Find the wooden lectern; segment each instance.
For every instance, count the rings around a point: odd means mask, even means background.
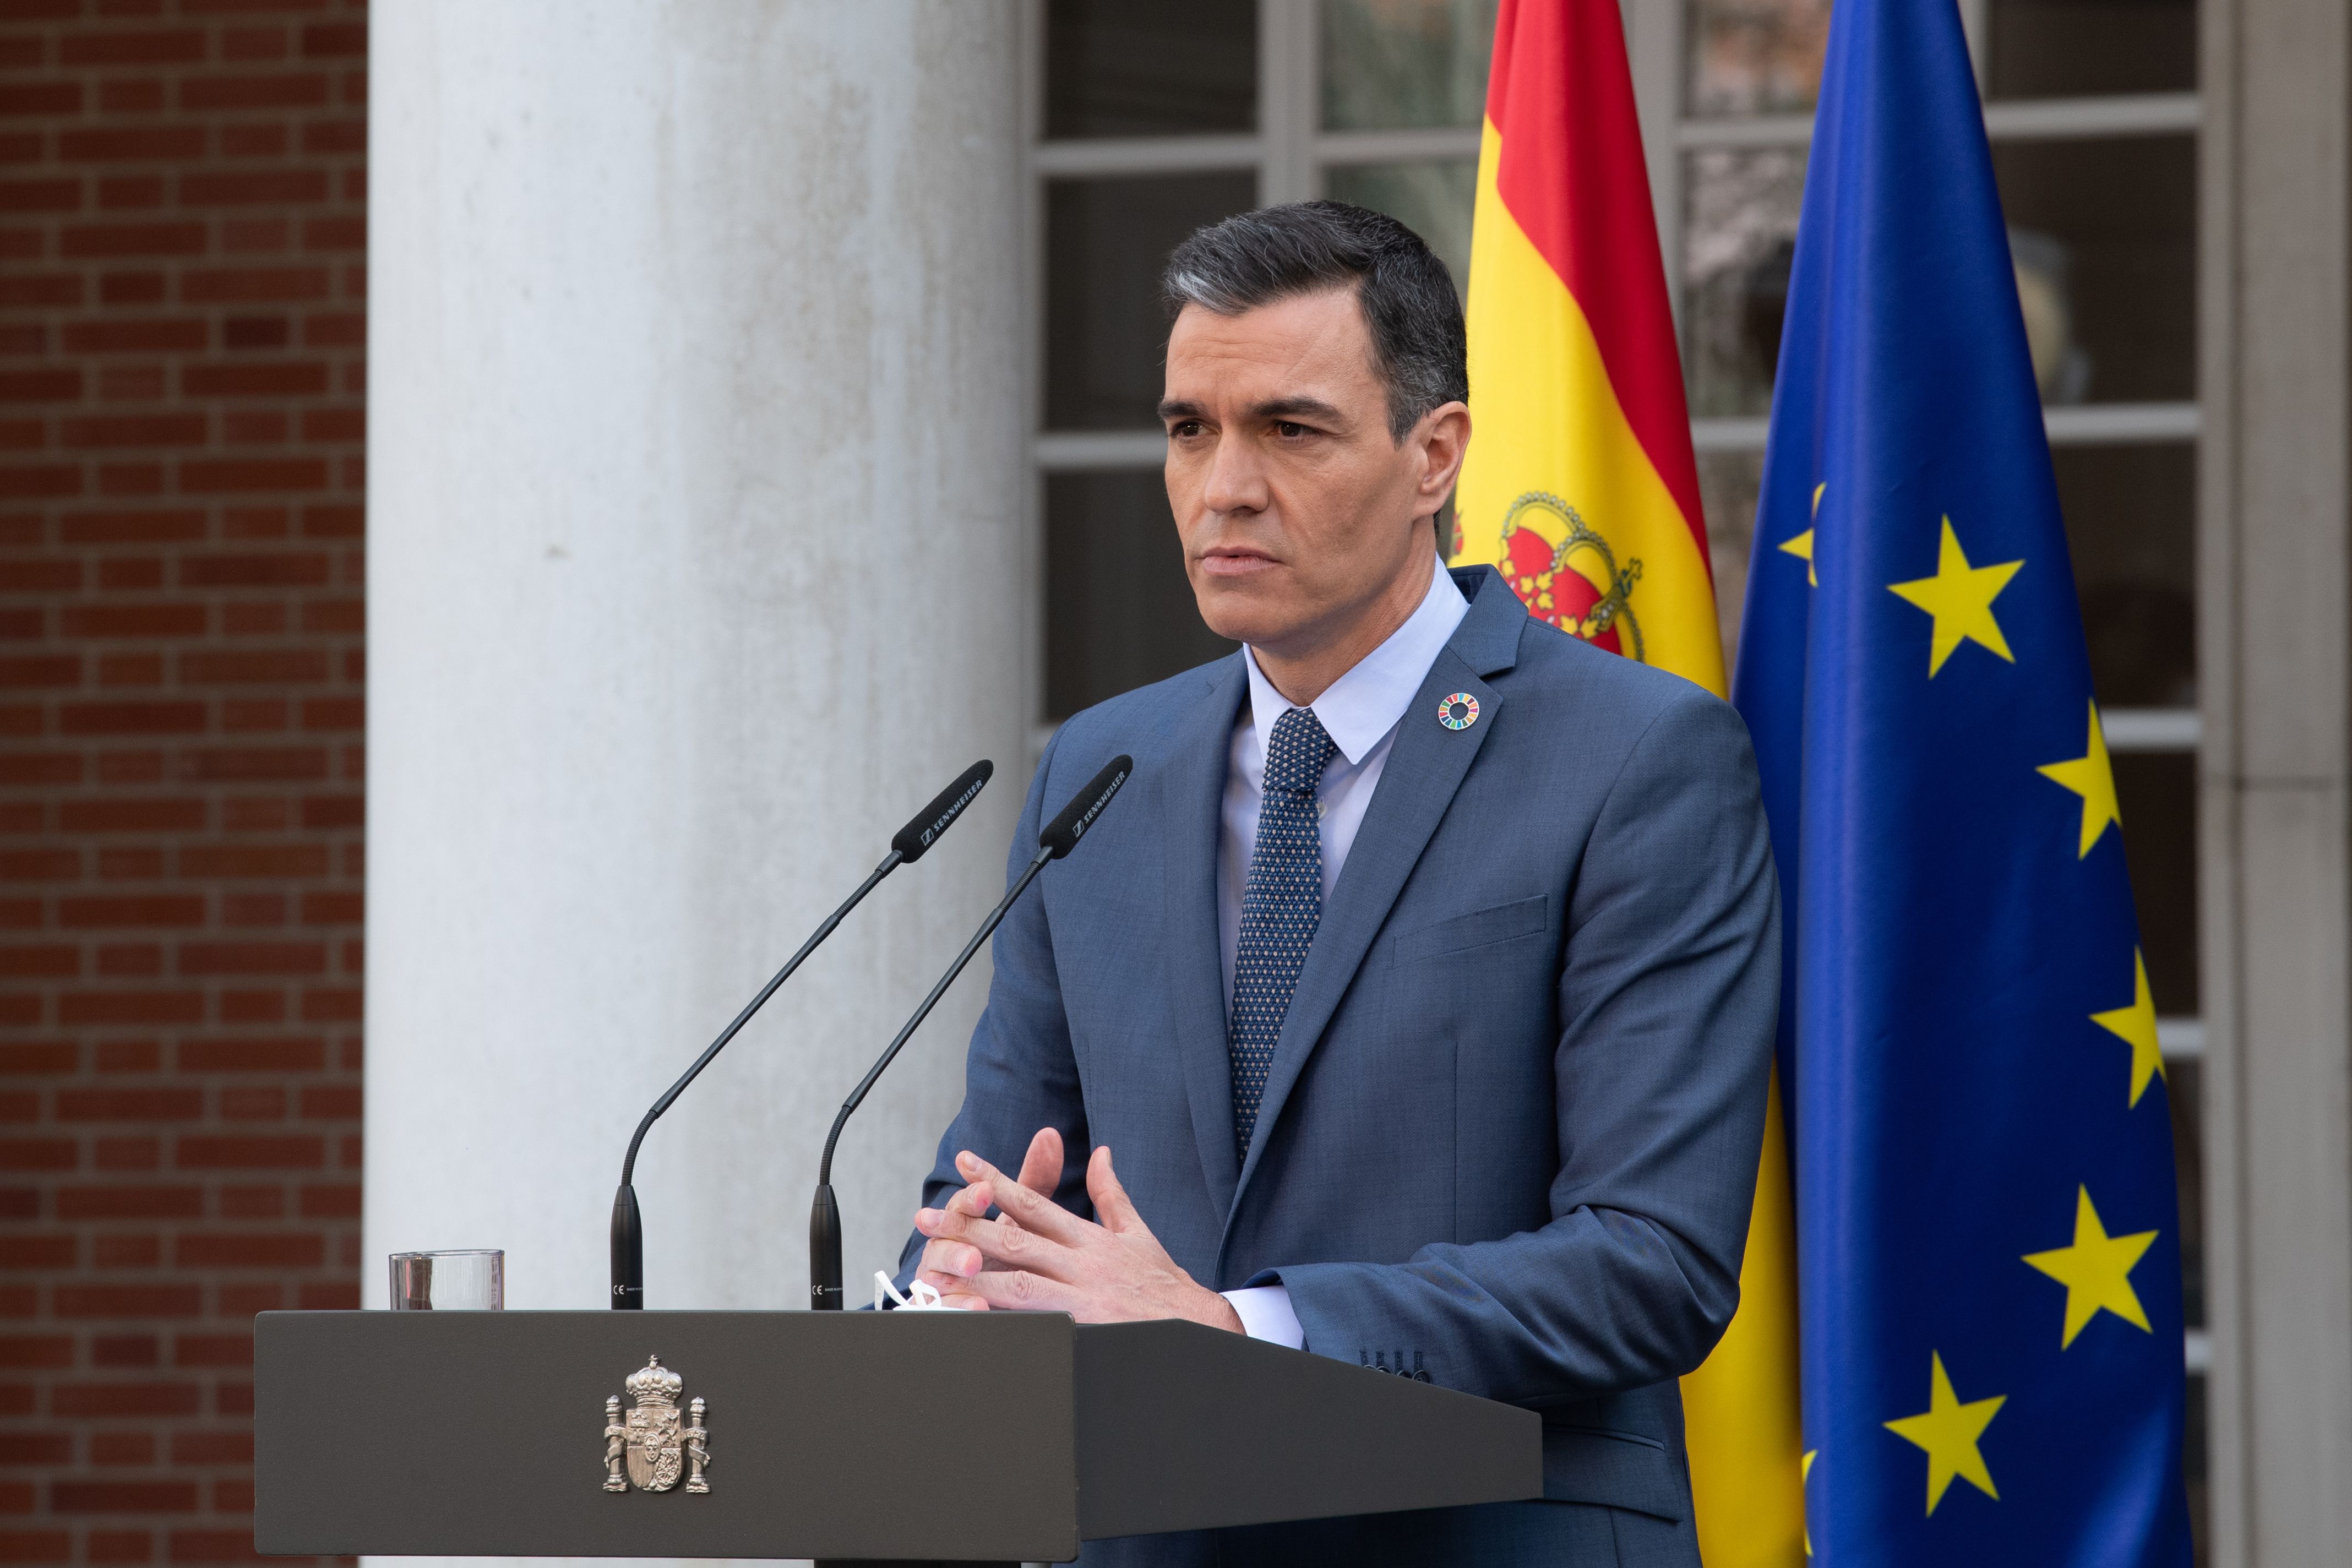
[[[1079,1328],[1065,1314],[987,1312],[266,1312],[257,1320],[257,1547],[268,1554],[628,1556],[1055,1562],[1074,1558],[1083,1539],[1534,1498],[1541,1494],[1539,1418],[1535,1413],[1177,1321]]]

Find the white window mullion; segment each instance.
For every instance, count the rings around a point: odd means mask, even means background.
[[[1678,327],[1683,316],[1683,283],[1680,247],[1682,207],[1682,166],[1677,132],[1682,94],[1685,13],[1684,0],[1627,0],[1623,18],[1641,132],[1672,312]]]
[[[1132,431],[1057,432],[1038,434],[1033,441],[1033,459],[1044,472],[1055,473],[1160,468],[1165,460],[1167,437],[1159,429],[1139,429]]]
[[[2196,92],[2184,92],[2048,100],[1996,101],[1985,108],[1987,132],[1994,139],[2053,139],[2197,132],[2202,126],[2202,101]]]
[[[1122,176],[1185,174],[1255,168],[1265,153],[1262,137],[1240,134],[1097,138],[1034,143],[1031,157],[1033,170],[1041,176]]]
[[[1997,101],[1984,106],[1987,133],[1994,140],[2046,140],[2193,133],[2202,126],[2201,100],[2193,92]],[[1801,146],[1810,142],[1814,120],[1809,112],[1682,121],[1676,135],[1681,148]]]
[[[1480,131],[1466,127],[1413,127],[1394,129],[1320,132],[1313,139],[1312,156],[1318,164],[1327,166],[1472,159],[1479,153]]]
[[[1044,383],[1045,212],[1044,181],[1034,158],[1043,142],[1045,121],[1045,0],[1021,0],[1018,36],[1019,133],[1030,157],[1030,172],[1021,184],[1023,258],[1021,391],[1032,436],[1042,429],[1045,411]],[[1046,535],[1044,476],[1033,463],[1026,474],[1023,502],[1029,525],[1026,535],[1027,632],[1023,646],[1024,688],[1030,692],[1029,710],[1033,715],[1045,712],[1046,700],[1046,621],[1044,589]],[[1026,772],[1034,773],[1039,754],[1026,757]]]
[[[2052,444],[2059,446],[2161,444],[2195,441],[2202,429],[2200,405],[2192,401],[2050,406],[2044,409],[2045,432]],[[1692,421],[1694,447],[1699,452],[1761,451],[1769,427],[1767,416],[1699,417]]]
[[[1258,104],[1264,161],[1260,166],[1258,198],[1262,205],[1311,199],[1320,194],[1320,177],[1313,154],[1319,111],[1318,12],[1314,0],[1258,0],[1259,79]]]
[[[2201,714],[2194,708],[2115,709],[2101,712],[2102,734],[2111,752],[2196,752],[2201,744]]]
[[[2157,1020],[2159,1049],[2167,1061],[2197,1061],[2204,1056],[2206,1026],[2200,1017],[2160,1017]]]

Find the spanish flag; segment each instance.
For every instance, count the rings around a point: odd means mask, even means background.
[[[1454,560],[1494,563],[1537,617],[1601,647],[1726,693],[1725,669],[1683,385],[1617,0],[1503,0],[1496,26],[1479,168],[1466,320],[1474,437],[1455,499]],[[1708,1568],[1789,1568],[1804,1561],[1794,1247],[1785,1138],[1777,1081],[1772,1089],[1737,1318],[1711,1357],[1683,1383],[1699,1543]]]

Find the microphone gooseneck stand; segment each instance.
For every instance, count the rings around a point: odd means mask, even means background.
[[[781,986],[879,882],[899,866],[919,859],[980,793],[992,774],[992,763],[983,760],[973,764],[893,837],[891,850],[858,887],[815,931],[677,1081],[651,1107],[636,1127],[628,1145],[611,1217],[611,1307],[615,1310],[641,1310],[644,1306],[642,1224],[632,1176],[639,1148],[651,1127]]]
[[[1067,855],[1133,771],[1131,758],[1122,754],[1102,768],[1040,835],[1040,849],[846,1100],[837,1114],[825,1141],[810,1218],[810,1305],[817,1310],[843,1310],[843,1238],[838,1205],[830,1178],[835,1146],[846,1122],[920,1025],[1047,863]]]
[[[838,1208],[830,1176],[835,1146],[847,1120],[943,994],[1001,922],[1015,900],[1053,856],[1050,850],[1041,850],[840,1108],[827,1136],[821,1161],[819,1179],[811,1211],[811,1305],[817,1310],[838,1310],[843,1307],[842,1238]]]

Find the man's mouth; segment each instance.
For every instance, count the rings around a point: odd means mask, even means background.
[[[1244,577],[1274,568],[1278,563],[1264,552],[1244,547],[1213,547],[1201,557],[1201,569],[1208,575],[1225,578]]]

